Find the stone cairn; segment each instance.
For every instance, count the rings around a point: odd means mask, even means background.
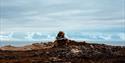
[[[65,33],[63,31],[59,31],[59,33],[57,35],[56,39],[54,43],[55,43],[54,46],[63,47],[61,46],[66,46],[68,42],[68,40],[69,39],[65,38]]]

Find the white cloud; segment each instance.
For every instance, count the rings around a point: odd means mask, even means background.
[[[0,35],[2,35],[10,33],[11,32],[0,32]]]
[[[36,15],[40,12],[36,11],[29,11],[25,12],[23,12],[20,14],[27,16],[31,16]]]
[[[0,41],[14,41],[15,39],[11,37],[12,33],[5,32],[1,32],[0,37]]]
[[[6,37],[0,37],[0,41],[3,42],[5,42],[16,41],[15,39]]]
[[[40,2],[43,2],[46,4],[51,5],[56,5],[65,4],[71,2],[73,0],[47,0],[43,1]]]
[[[4,34],[0,34],[0,41],[42,41],[44,40],[49,41],[47,40],[52,41],[55,39],[56,35],[56,33],[51,33],[45,32],[47,33],[37,32],[14,32],[12,33],[11,33],[7,35],[6,36],[4,32]],[[73,40],[80,40],[95,41],[125,41],[125,33],[104,33],[106,34],[99,32],[95,32],[91,33],[87,32],[83,32],[81,33],[70,33],[72,34],[68,33],[67,32],[66,37]]]
[[[125,33],[120,33],[118,34],[121,39],[125,41]]]
[[[95,13],[101,11],[98,9],[91,9],[87,10],[77,9],[72,9],[70,10],[64,10],[56,12],[46,14],[48,15],[46,16],[64,16],[62,17],[68,16],[69,17],[74,15],[83,14],[91,13]],[[77,17],[77,16],[76,15],[76,17]]]
[[[104,40],[108,41],[115,40],[113,39],[112,39],[110,35],[104,36],[100,36],[102,35],[98,36]]]
[[[0,0],[0,41],[33,41],[54,40],[56,35],[57,34],[53,32],[57,32],[61,30],[67,32],[79,32],[77,33],[73,33],[69,34],[67,33],[68,38],[76,40],[81,40],[100,41],[107,41],[108,44],[109,41],[123,41],[123,43],[121,45],[125,44],[125,27],[124,10],[124,5],[123,0],[99,0],[19,0]],[[44,32],[50,32],[48,33],[42,33]],[[114,44],[114,42],[111,43]],[[106,43],[106,42],[102,42],[105,43]],[[121,43],[116,43],[119,44]]]
[[[48,16],[67,16],[77,14],[84,12],[81,10],[68,10],[66,11],[62,11],[53,13],[49,13]]]
[[[17,31],[18,32],[23,32],[27,31],[28,32],[32,32],[37,31],[35,32],[53,31],[57,31],[62,30],[66,31],[79,30],[91,30],[99,28],[101,31],[103,27],[105,29],[106,29],[118,27],[120,28],[121,26],[121,29],[125,27],[124,24],[125,23],[123,13],[124,15],[124,11],[120,10],[122,7],[121,0],[119,1],[113,1],[112,3],[112,0],[110,1],[109,0],[103,1],[105,3],[101,3],[101,1],[95,0],[96,1],[89,0],[91,1],[78,0],[80,1],[66,0],[29,0],[23,0],[19,1],[13,0],[1,0],[1,4],[2,2],[1,6],[0,4],[1,12],[0,16],[2,16],[1,19],[0,26],[1,24],[1,31],[4,32],[8,31],[11,32]],[[118,5],[114,8],[114,4],[115,6],[116,4],[120,4]],[[111,3],[107,3],[107,5],[104,4],[107,2],[109,2]],[[36,4],[38,5],[35,5]]]

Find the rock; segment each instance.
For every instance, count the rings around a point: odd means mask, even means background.
[[[56,46],[59,47],[66,46],[68,42],[68,40],[69,39],[65,38],[65,33],[62,31],[61,31],[57,34],[56,41],[55,39],[54,43],[55,48]]]
[[[17,56],[0,56],[0,59],[17,59]]]
[[[12,50],[13,48],[17,48],[15,47],[13,47],[9,45],[9,46],[2,47],[0,51],[0,63],[125,63],[125,46],[114,46],[102,44],[87,43],[86,41],[81,41],[81,42],[73,40],[65,39],[65,35],[64,32],[59,32],[59,34],[57,36],[56,40],[54,42],[42,43],[36,43],[28,46],[20,47],[22,48],[26,48],[26,49],[22,51],[21,49],[19,50]],[[11,51],[10,49],[6,49],[6,48],[11,48]]]
[[[52,61],[60,61],[63,60],[58,58],[58,57],[50,57],[49,60]]]

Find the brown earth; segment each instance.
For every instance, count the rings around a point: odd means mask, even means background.
[[[9,45],[9,46],[0,47],[0,63],[125,63],[125,46],[114,46],[102,44],[86,43],[85,41],[81,42],[77,42],[72,40],[67,41],[69,42],[65,41],[66,45],[58,46],[57,44],[55,47],[56,42],[41,43],[37,43],[30,45],[29,45],[22,47],[14,47]]]

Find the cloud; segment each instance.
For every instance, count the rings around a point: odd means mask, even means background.
[[[98,12],[100,10],[92,10],[94,9],[88,10],[84,10],[76,9],[73,9],[69,10],[62,11],[50,13],[49,12],[47,16],[53,16],[51,17],[55,16],[57,17],[60,16],[64,16],[62,17],[66,16],[79,15],[77,14],[89,13]]]
[[[67,32],[66,35],[67,38],[74,40],[80,40],[95,41],[109,41],[107,42],[112,41],[125,41],[124,37],[125,39],[125,33],[104,33],[106,34],[99,32],[91,32],[93,33],[89,32],[76,32],[70,33],[72,32]],[[51,41],[55,40],[55,38],[57,33],[51,33],[45,32],[47,33],[39,32],[14,32],[12,33],[11,33],[7,34],[9,33],[0,34],[0,41],[6,41],[4,42],[9,41],[43,41],[43,40],[47,41]]]
[[[121,39],[125,41],[125,33],[120,33],[118,34],[120,38]]]
[[[88,35],[90,34],[83,35],[79,34],[77,35],[73,34],[72,33],[70,37],[76,39],[95,40],[119,40],[123,40],[124,42],[125,22],[125,16],[123,15],[124,13],[125,8],[124,7],[124,1],[122,0],[116,0],[118,1],[110,0],[106,0],[102,1],[98,0],[75,0],[51,0],[23,0],[19,1],[15,0],[0,0],[1,1],[0,8],[0,34],[2,39],[1,40],[7,39],[20,40],[40,40],[43,38],[47,39],[52,39],[54,38],[56,34],[52,35],[42,34],[44,32],[49,32],[53,33],[62,30],[66,32],[99,32],[98,34]],[[112,34],[107,34],[107,32],[110,33]],[[114,34],[117,33],[117,35]]]
[[[11,38],[7,36],[0,36],[0,42],[5,42],[16,41],[14,38]]]
[[[14,41],[15,39],[11,37],[13,33],[9,32],[0,32],[0,41],[5,41],[9,42],[10,41]]]

